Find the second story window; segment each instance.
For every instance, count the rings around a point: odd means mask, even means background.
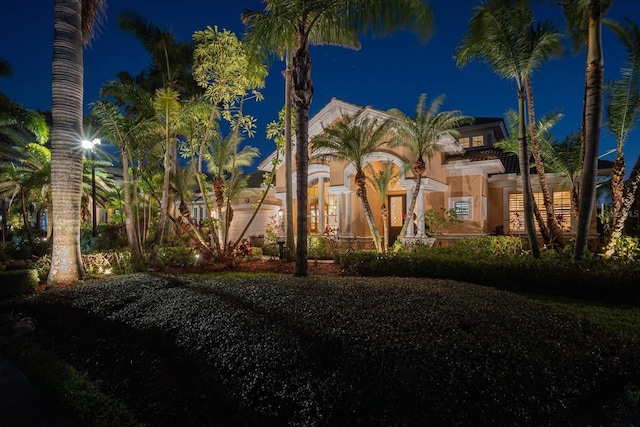
[[[461,147],[466,149],[471,148],[483,147],[485,145],[484,142],[484,135],[475,135],[477,136],[467,137],[460,137],[458,141]]]

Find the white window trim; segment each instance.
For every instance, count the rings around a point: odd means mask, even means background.
[[[462,215],[458,216],[458,220],[471,220],[474,218],[474,214],[473,197],[471,196],[467,196],[463,197],[449,197],[449,209],[455,209],[455,204],[458,202],[464,202],[468,203],[469,207],[469,215]]]

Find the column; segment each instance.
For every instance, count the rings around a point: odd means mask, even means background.
[[[345,193],[345,227],[344,234],[348,235],[352,235],[352,211],[351,207],[352,197],[352,192],[347,192],[349,193]]]
[[[343,203],[344,193],[338,193],[336,194],[337,204],[337,213],[336,211],[337,219],[337,234],[340,235],[344,233],[344,227],[343,229],[344,224],[343,217]]]
[[[325,229],[326,221],[325,223],[324,204],[325,200],[324,197],[325,193],[324,192],[324,178],[320,177],[318,180],[318,234],[323,235]]]

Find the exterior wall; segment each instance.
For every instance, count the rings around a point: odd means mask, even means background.
[[[449,188],[445,195],[446,199],[443,206],[447,209],[453,208],[451,198],[462,198],[471,197],[471,219],[461,219],[462,222],[457,226],[448,228],[446,232],[452,234],[481,234],[486,233],[486,221],[483,217],[483,197],[486,193],[487,183],[486,178],[480,175],[465,175],[449,177],[447,181]]]

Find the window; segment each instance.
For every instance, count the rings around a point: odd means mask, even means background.
[[[571,195],[570,190],[554,190],[553,194],[554,214],[560,226],[563,231],[571,231],[572,224],[571,211]]]
[[[328,227],[332,229],[337,228],[337,195],[328,195],[329,180],[325,177],[311,181],[308,191],[308,234],[323,234]],[[319,193],[322,192],[322,199]]]
[[[308,216],[308,230],[309,234],[318,234],[319,226],[319,200],[318,196],[319,188],[318,180],[316,178],[311,184],[308,189],[308,201],[309,205]]]
[[[553,196],[554,214],[559,224],[563,231],[571,231],[572,226],[571,205],[571,197],[570,190],[553,190]],[[510,231],[515,232],[525,232],[524,219],[523,197],[522,193],[511,193],[509,196],[509,223]],[[544,213],[544,202],[541,192],[534,192],[534,198],[539,208]],[[536,230],[540,231],[536,220]]]
[[[477,136],[469,137],[460,137],[458,141],[462,148],[471,148],[482,147],[485,145],[484,142],[484,135],[475,135]]]
[[[449,209],[454,209],[458,220],[473,220],[473,197],[453,197],[449,199]]]

